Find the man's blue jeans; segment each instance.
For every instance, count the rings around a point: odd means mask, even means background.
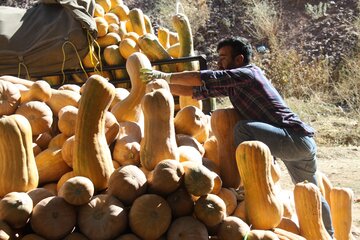
[[[234,139],[236,146],[244,141],[256,140],[265,143],[269,148],[273,156],[282,160],[287,168],[294,184],[307,180],[317,185],[317,182],[315,174],[317,169],[316,160],[316,143],[312,137],[306,136],[284,128],[278,128],[266,123],[256,121],[242,120],[237,123],[234,129]],[[333,231],[329,205],[328,204],[323,196],[321,197],[322,206],[322,216],[325,227],[330,235],[333,237]]]

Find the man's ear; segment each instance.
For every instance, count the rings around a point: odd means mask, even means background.
[[[242,66],[243,66],[244,62],[244,56],[241,54],[237,55],[235,58],[235,62],[236,66],[239,66],[237,67]]]

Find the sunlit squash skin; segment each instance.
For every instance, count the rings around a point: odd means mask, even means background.
[[[194,56],[194,50],[193,37],[190,24],[188,18],[185,14],[179,13],[172,17],[172,24],[178,34],[180,46],[179,49],[179,58],[183,57],[187,57]],[[202,110],[202,101],[194,99],[190,96],[180,96],[179,98],[180,108],[187,107],[185,106],[192,105],[197,107]],[[179,72],[186,71],[199,70],[199,66],[198,62],[194,61],[193,62],[189,62],[177,63],[177,69]]]
[[[334,229],[334,235],[335,239],[340,240],[352,240],[356,238],[351,233],[352,225],[352,206],[353,202],[354,194],[351,188],[339,187],[333,187],[330,193],[331,205],[330,210],[331,208],[331,213],[332,221]]]
[[[179,154],[176,141],[175,129],[173,120],[174,116],[174,101],[170,92],[165,89],[158,89],[144,95],[142,102],[142,110],[143,108],[145,122],[144,127],[144,136],[141,142],[140,155],[140,161],[143,167],[144,167],[148,170],[153,170],[157,163],[166,159],[172,159],[179,160]]]
[[[146,28],[145,22],[144,15],[141,9],[137,8],[134,8],[130,10],[128,15],[131,23],[131,25],[134,31],[135,32],[140,36],[141,36],[147,33]]]
[[[300,235],[308,239],[315,239],[328,240],[332,239],[330,235],[327,232],[323,223],[322,218],[321,195],[319,188],[315,184],[304,181],[296,184],[294,190],[294,196],[296,213],[298,217],[300,230]]]
[[[126,98],[114,105],[111,111],[119,122],[128,121],[132,121],[136,122],[141,126],[143,126],[143,113],[141,109],[141,100],[145,93],[146,87],[146,83],[142,82],[140,78],[140,69],[144,68],[151,69],[152,67],[150,61],[145,54],[138,52],[131,54],[126,63],[126,68],[130,78],[131,83],[131,87],[130,94]]]
[[[259,141],[247,141],[240,143],[236,150],[236,161],[244,188],[245,192],[245,198],[246,214],[249,222],[253,227],[255,229],[267,230],[276,227],[281,221],[284,209],[281,201],[277,196],[274,189],[274,183],[271,174],[271,168],[272,156],[268,147],[263,143]]]
[[[239,172],[236,165],[235,153],[236,149],[233,136],[233,131],[235,124],[241,119],[235,109],[218,109],[213,112],[211,119],[211,128],[217,140],[218,148],[218,157],[220,172],[220,176],[223,182],[223,186],[237,188],[240,184],[240,177]]]
[[[32,133],[29,121],[23,115],[13,114],[15,115],[5,116],[0,118],[0,198],[11,192],[26,192],[36,188],[38,184],[39,177],[34,155],[32,145]]]
[[[101,190],[107,187],[108,180],[114,169],[112,159],[111,152],[107,143],[105,132],[105,125],[106,113],[115,95],[115,87],[104,78],[99,75],[92,75],[87,81],[79,104],[78,117],[76,123],[74,151],[73,164],[73,169],[76,175],[88,177],[94,184],[96,190]]]

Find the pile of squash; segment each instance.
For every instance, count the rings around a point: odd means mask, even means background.
[[[0,76],[0,240],[14,239],[35,240],[80,239],[109,240],[150,239],[186,240],[219,239],[227,240],[240,239],[330,239],[321,221],[320,195],[324,196],[330,204],[336,239],[351,239],[352,190],[348,188],[334,187],[324,173],[318,172],[319,187],[307,182],[296,184],[294,191],[283,190],[280,185],[281,170],[273,159],[267,146],[257,141],[251,141],[235,146],[232,137],[233,128],[239,118],[234,109],[216,109],[211,116],[203,113],[198,102],[186,99],[180,102],[181,107],[177,110],[166,80],[158,79],[145,84],[140,79],[140,68],[157,68],[152,61],[193,55],[191,30],[186,15],[178,14],[173,18],[176,35],[166,29],[159,29],[157,37],[153,32],[149,19],[138,9],[129,10],[120,0],[97,0],[95,15],[99,33],[99,49],[93,49],[83,62],[86,67],[98,67],[100,63],[96,54],[99,50],[108,65],[126,64],[126,69],[119,69],[109,73],[94,72],[79,84],[64,84],[58,89],[52,88],[47,79],[32,81],[10,76]],[[193,63],[160,66],[160,70],[172,72],[198,69]],[[131,89],[113,85],[107,80],[126,75],[131,79]]]
[[[322,193],[330,204],[336,239],[351,239],[351,211],[353,194],[350,188],[333,187],[324,174],[318,173],[319,187],[307,182],[296,184],[294,191],[282,190],[279,182],[281,172],[266,145],[257,141],[247,141],[236,147],[231,137],[233,125],[239,120],[235,109],[217,109],[211,115],[205,115],[199,108],[189,105],[176,112],[173,97],[165,80],[158,79],[145,84],[140,79],[140,69],[152,67],[149,59],[144,53],[136,52],[127,57],[126,68],[132,83],[132,90],[125,94],[100,75],[92,75],[82,86],[64,85],[59,89],[53,89],[45,80],[31,81],[9,76],[0,76],[0,239],[169,239],[330,239],[321,221],[320,197]]]
[[[110,80],[117,81],[127,79],[128,75],[126,69],[119,68],[109,71],[102,70],[104,66],[124,66],[129,56],[135,52],[140,52],[146,55],[151,62],[163,60],[169,60],[182,57],[189,57],[194,55],[193,39],[190,24],[187,16],[183,13],[177,13],[172,16],[171,22],[175,31],[172,31],[165,27],[159,26],[154,30],[149,16],[143,13],[142,9],[136,8],[131,9],[120,0],[96,0],[95,5],[94,20],[97,26],[98,33],[94,43],[90,44],[88,54],[81,60],[82,67],[87,68],[94,69],[94,72],[79,74],[72,74],[69,80],[78,83],[84,83],[88,77],[94,74],[98,74]],[[173,64],[164,64],[153,67],[166,72],[174,72],[188,70],[199,70],[199,63],[196,61],[183,63]],[[188,97],[180,97],[179,102],[176,106],[177,110],[187,105],[194,105],[202,110],[202,102],[194,100]],[[53,85],[58,85],[68,80],[58,76],[46,76],[42,78]],[[124,82],[115,85],[130,90],[131,84]]]

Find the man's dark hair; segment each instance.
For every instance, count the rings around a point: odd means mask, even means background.
[[[249,64],[251,60],[252,52],[252,48],[250,43],[246,38],[240,37],[230,37],[232,38],[227,38],[220,41],[217,46],[217,50],[218,50],[223,47],[228,46],[232,47],[232,57],[234,58],[239,55],[242,54],[244,57],[244,64]]]

